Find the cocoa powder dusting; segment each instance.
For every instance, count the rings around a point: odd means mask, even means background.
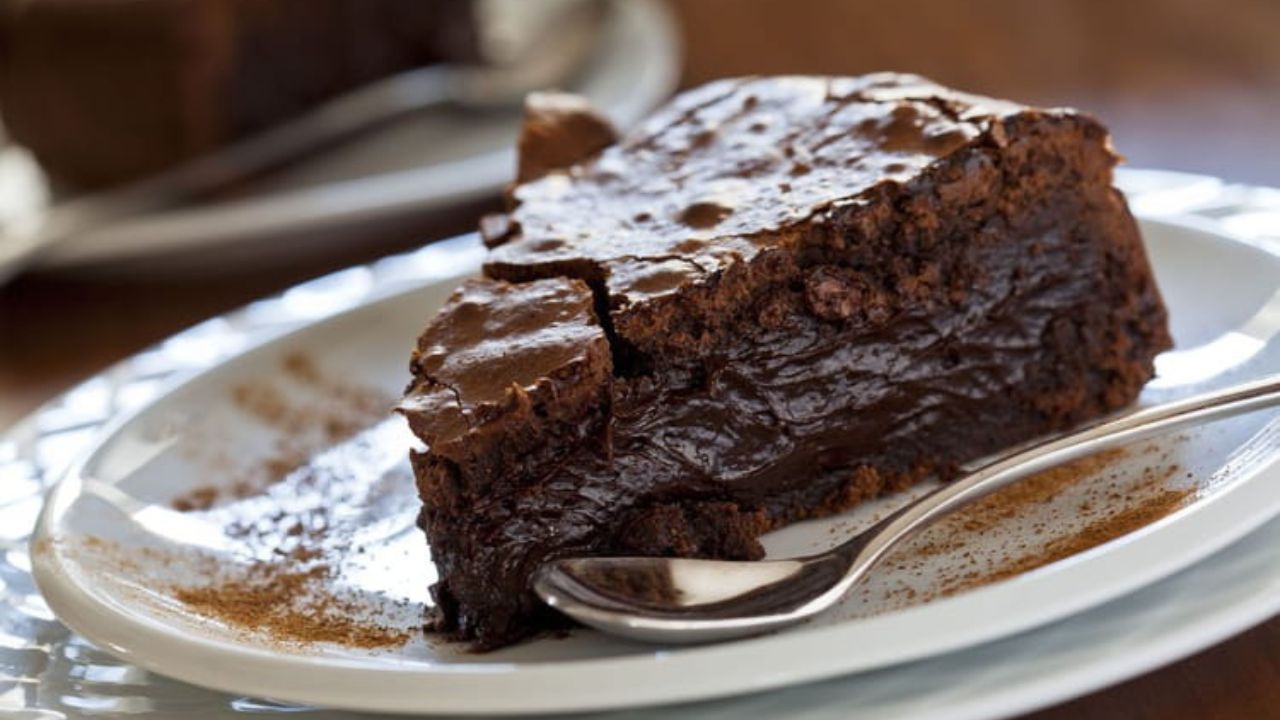
[[[1169,515],[1184,506],[1193,491],[1189,489],[1169,489],[1156,492],[1150,497],[1143,498],[1135,505],[1121,508],[1108,517],[1088,524],[1073,534],[1052,540],[1042,549],[1028,555],[1006,559],[992,571],[979,575],[952,579],[939,590],[941,595],[952,595],[975,587],[1005,580],[1087,551],[1147,526]]]
[[[1047,518],[1032,526],[1030,537],[1018,540],[984,564],[970,552],[961,552],[959,564],[942,575],[924,601],[950,595],[1005,580],[1087,551],[1145,527],[1184,507],[1195,491],[1194,487],[1173,487],[1169,481],[1181,470],[1177,464],[1168,464],[1170,453],[1153,444],[1137,448],[1106,452],[1041,473],[982,500],[940,525],[946,526],[945,539],[922,544],[916,550],[917,557],[963,550],[967,540],[994,529],[1001,523],[1029,515],[1037,505],[1050,508]],[[1131,454],[1154,461],[1131,478],[1112,467],[1119,460]],[[1084,497],[1070,509],[1060,510],[1062,496],[1071,487],[1083,491]]]
[[[171,501],[171,507],[181,512],[187,512],[207,509],[216,503],[220,495],[219,489],[211,486],[203,486],[195,489]]]
[[[404,644],[419,634],[426,605],[416,582],[411,590],[402,581],[401,555],[392,562],[384,555],[369,559],[364,546],[412,532],[416,513],[416,495],[407,461],[404,431],[398,418],[388,418],[350,439],[312,457],[280,483],[258,495],[188,514],[189,523],[219,529],[228,544],[214,551],[187,545],[125,545],[95,537],[82,538],[80,552],[89,555],[88,565],[117,577],[133,577],[137,586],[153,591],[138,599],[140,603],[167,597],[158,612],[184,606],[183,617],[195,616],[217,622],[253,642],[269,642],[287,651],[325,642],[360,649],[390,648]],[[412,566],[426,566],[425,546],[422,559],[406,558]]]
[[[292,352],[280,359],[281,380],[300,386],[308,397],[321,397],[321,401],[303,400],[282,387],[282,382],[254,380],[231,388],[231,399],[236,408],[278,432],[280,436],[272,452],[249,468],[230,472],[235,476],[227,481],[196,488],[172,500],[170,504],[173,509],[183,512],[208,510],[226,499],[242,499],[258,494],[304,464],[308,458],[325,447],[339,443],[388,415],[395,400],[381,390],[338,380],[324,373],[310,357],[303,353]]]
[[[1045,471],[1016,483],[975,502],[962,511],[940,523],[946,530],[942,539],[916,544],[916,553],[926,556],[934,555],[953,550],[964,544],[966,539],[991,530],[1001,523],[1023,514],[1036,505],[1044,505],[1052,502],[1068,488],[1104,470],[1127,455],[1126,449],[1118,449],[1101,453]]]
[[[388,429],[393,398],[381,391],[327,375],[305,354],[292,353],[281,358],[280,372],[269,379],[245,382],[230,390],[234,409],[270,430],[276,444],[256,458],[238,459],[233,448],[220,452],[214,436],[192,460],[214,460],[208,467],[223,478],[215,484],[194,489],[170,502],[172,509],[192,514],[192,521],[216,524],[236,548],[232,557],[197,556],[188,552],[147,558],[160,572],[153,578],[173,598],[196,615],[214,620],[236,631],[290,647],[326,642],[366,650],[404,645],[418,630],[422,611],[419,604],[348,583],[349,574],[361,567],[362,548],[355,540],[367,527],[360,519],[383,499],[387,487],[413,496],[413,485],[404,459],[408,451]],[[104,561],[122,567],[128,556],[117,551]],[[397,464],[388,470],[386,457],[394,457]],[[411,527],[412,513],[403,521]]]
[[[410,634],[406,629],[391,627],[362,619],[368,610],[356,601],[333,596],[325,586],[333,570],[318,558],[318,553],[312,549],[300,548],[275,560],[256,562],[209,585],[173,587],[174,596],[197,613],[242,630],[261,632],[277,642],[308,644],[313,643],[332,643],[352,647],[370,649],[400,646],[409,640]]]
[[[1153,443],[1103,453],[1032,476],[973,504],[924,531],[921,536],[891,556],[887,563],[900,577],[861,597],[858,615],[877,614],[927,602],[1014,577],[1082,553],[1147,526],[1188,505],[1200,491],[1191,474],[1172,461],[1175,453],[1170,443],[1159,445]],[[1172,445],[1187,441],[1186,435],[1171,438]]]
[[[331,643],[360,649],[383,649],[404,645],[416,628],[395,627],[372,617],[372,608],[354,598],[337,596],[327,584],[335,570],[323,560],[321,551],[299,545],[294,550],[243,566],[214,556],[188,552],[167,551],[152,547],[127,547],[99,537],[89,536],[80,539],[80,551],[93,559],[94,567],[111,569],[114,573],[145,578],[145,585],[158,590],[162,588],[197,615],[221,622],[237,631],[255,635],[282,646],[298,647],[316,643]],[[213,578],[200,584],[175,584],[166,579],[175,574]]]

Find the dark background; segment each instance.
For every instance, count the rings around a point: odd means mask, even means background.
[[[726,75],[791,72],[851,74],[880,70],[913,71],[962,89],[1037,104],[1074,106],[1094,113],[1113,129],[1118,147],[1132,165],[1203,172],[1260,184],[1280,185],[1280,145],[1274,137],[1280,125],[1280,2],[1270,0],[938,0],[687,0],[672,3],[685,28],[686,54],[685,86]]]

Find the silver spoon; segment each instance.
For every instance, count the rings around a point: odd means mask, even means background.
[[[694,643],[754,635],[802,622],[831,608],[895,547],[945,515],[1018,480],[1062,464],[1169,431],[1280,404],[1280,374],[1138,411],[1040,444],[991,463],[915,501],[842,544],[823,553],[791,559],[753,562],[638,557],[558,559],[542,566],[534,576],[534,591],[550,606],[580,622],[612,634],[661,643]]]

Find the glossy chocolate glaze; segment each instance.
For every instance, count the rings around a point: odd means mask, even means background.
[[[574,366],[591,364],[593,355],[607,357],[607,342],[593,312],[592,292],[583,282],[557,277],[519,285],[480,279],[467,281],[453,293],[429,328],[420,338],[411,363],[415,378],[400,406],[411,419],[415,433],[434,446],[450,443],[487,420],[503,406],[518,402],[517,396],[537,391],[538,385]]]
[[[601,431],[608,409],[612,365],[610,347],[594,313],[592,292],[582,281],[554,278],[519,284],[483,279],[467,280],[449,299],[419,341],[410,366],[415,376],[398,410],[407,417],[412,431],[431,448],[423,460],[435,468],[422,492],[441,508],[458,509],[475,497],[535,477],[584,438]]]
[[[590,283],[615,362],[607,386],[607,412],[567,440],[538,426],[533,432],[566,451],[549,460],[514,462],[479,495],[456,488],[463,466],[440,467],[431,453],[415,459],[426,502],[423,518],[443,580],[436,590],[448,626],[485,647],[510,642],[541,622],[527,578],[546,557],[574,553],[641,553],[746,558],[759,556],[758,534],[781,523],[833,511],[1000,448],[1117,408],[1131,400],[1151,373],[1151,358],[1169,344],[1164,314],[1131,217],[1109,181],[1114,158],[1101,126],[1073,113],[1036,111],[951,93],[913,78],[875,76],[851,79],[795,78],[721,82],[685,96],[598,159],[517,188],[511,227],[486,268],[491,275],[526,281],[545,275],[573,275]],[[791,159],[790,169],[746,163],[766,143]],[[705,192],[735,178],[750,180],[715,198]],[[738,137],[754,133],[771,139],[759,147]],[[471,391],[455,385],[464,404]]]

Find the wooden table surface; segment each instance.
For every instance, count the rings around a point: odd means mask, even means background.
[[[725,75],[772,72],[856,73],[879,69],[913,70],[964,88],[1044,103],[1071,104],[1092,110],[1114,127],[1120,149],[1137,165],[1208,172],[1243,181],[1280,185],[1280,146],[1270,136],[1280,109],[1280,3],[1237,1],[1205,3],[1198,0],[1035,2],[994,0],[960,3],[902,0],[894,3],[751,0],[691,0],[673,4],[687,39],[685,86]],[[411,228],[368,241],[342,255],[307,259],[287,268],[254,269],[201,276],[159,277],[27,275],[0,289],[0,429],[54,395],[116,361],[191,324],[323,272],[469,229],[486,202],[419,219]],[[1039,719],[1098,718],[1280,718],[1280,621],[1279,617],[1229,641],[1159,671],[1031,716]]]

